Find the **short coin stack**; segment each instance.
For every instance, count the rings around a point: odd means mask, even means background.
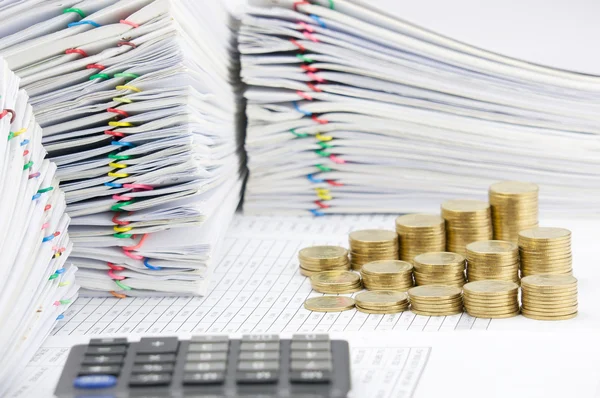
[[[432,252],[419,255],[414,258],[414,275],[416,286],[427,285],[441,285],[462,287],[465,283],[465,257],[459,254],[448,252]]]
[[[519,251],[521,262],[521,276],[526,276],[540,274],[570,274],[572,270],[571,233],[569,230],[561,228],[549,228],[539,227],[521,231],[519,234]]]
[[[362,230],[351,232],[349,236],[351,263],[352,269],[359,271],[362,265],[372,261],[381,260],[398,260],[398,237],[394,231],[372,229],[370,230]]]
[[[396,222],[396,231],[398,235],[400,250],[400,259],[404,261],[412,262],[415,257],[423,253],[446,251],[446,236],[444,219],[438,215],[422,214],[409,214],[397,217]]]
[[[389,314],[402,312],[408,310],[409,304],[408,296],[406,292],[383,291],[370,291],[360,293],[355,296],[356,309],[359,311],[371,314]]]
[[[407,262],[396,260],[383,260],[365,263],[360,272],[363,279],[363,283],[366,289],[371,290],[386,290],[405,291],[414,286],[412,273],[413,269],[413,265]]]
[[[467,274],[469,282],[484,280],[501,280],[519,282],[519,255],[518,246],[512,242],[496,240],[487,240],[470,243],[466,246],[467,252]]]
[[[570,275],[557,275],[546,274],[542,275],[533,275],[525,277],[521,280],[522,292],[522,314],[529,318],[540,320],[562,320],[574,318],[577,314],[578,307],[577,296],[577,279]]]
[[[350,271],[325,271],[314,274],[310,277],[311,285],[314,290],[321,293],[338,294],[344,294],[353,293],[362,290],[362,283],[359,275]]]
[[[492,184],[489,189],[489,200],[491,205],[494,234],[494,239],[508,241],[518,244],[518,236],[520,231],[538,226],[538,199],[539,189],[536,184],[523,182],[511,181],[506,181]]]
[[[474,282],[470,282],[464,285],[464,306],[466,311],[472,316],[482,318],[507,318],[517,316],[519,313],[518,293],[519,287],[516,283],[510,281],[494,280],[481,280]]]
[[[355,302],[353,298],[342,296],[324,296],[320,297],[315,297],[305,300],[304,307],[308,310],[318,312],[339,312],[349,310],[355,308]]]
[[[410,300],[412,312],[418,315],[431,316],[443,316],[457,314],[463,312],[463,303],[462,290],[457,287],[433,285],[415,287],[409,290],[408,293]]]
[[[450,200],[443,203],[441,207],[443,217],[446,223],[447,251],[453,252],[464,255],[466,254],[466,246],[470,243],[482,240],[491,240],[493,236],[490,205],[486,202],[473,200]]]
[[[301,249],[298,255],[300,266],[300,273],[305,276],[310,276],[318,272],[334,270],[346,270],[350,269],[350,263],[348,257],[348,253],[345,248],[337,246],[313,246]]]

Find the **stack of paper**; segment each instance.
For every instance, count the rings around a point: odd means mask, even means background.
[[[66,213],[65,194],[59,188],[55,164],[44,159],[46,154],[42,146],[42,131],[35,119],[25,91],[19,89],[19,79],[9,70],[5,61],[0,57],[0,251],[3,255],[0,263],[0,355],[2,362],[0,369],[0,396],[4,396],[9,384],[25,366],[55,325],[55,321],[77,296],[79,288],[74,282],[76,267],[65,264],[73,246],[66,231],[70,220]]]
[[[250,86],[246,93],[248,125],[246,145],[250,175],[245,195],[245,213],[322,214],[372,212],[386,213],[431,211],[447,198],[486,198],[489,184],[499,180],[523,180],[540,184],[541,208],[547,212],[600,213],[600,67],[594,76],[558,69],[567,63],[545,66],[482,50],[403,20],[404,10],[420,8],[422,19],[445,19],[441,26],[452,25],[452,17],[440,18],[434,8],[424,9],[417,2],[340,0],[255,0],[244,19],[239,38],[242,61],[242,80]]]
[[[66,197],[68,214],[73,218],[71,232],[74,248],[70,260],[79,267],[78,280],[83,288],[112,293],[117,296],[146,294],[150,292],[204,294],[211,260],[238,204],[244,175],[243,138],[238,125],[237,53],[233,26],[227,11],[220,2],[200,2],[189,0],[88,0],[57,9],[21,33],[14,33],[0,43],[3,47],[0,51],[22,80],[21,85],[29,94],[37,119],[44,129],[43,144],[56,164]],[[19,13],[22,20],[38,15],[35,8]]]

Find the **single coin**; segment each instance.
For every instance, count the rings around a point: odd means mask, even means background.
[[[354,299],[349,297],[339,296],[323,296],[321,297],[317,297],[311,298],[306,300],[304,304],[305,308],[312,311],[321,312],[339,312],[349,310],[354,308],[355,303]]]
[[[354,284],[360,281],[360,276],[354,272],[348,271],[323,271],[315,274],[311,278],[311,282],[319,284]]]
[[[347,256],[348,252],[345,248],[338,246],[314,246],[310,247],[304,248],[299,251],[299,256],[303,258],[319,260],[329,260],[329,259]]]
[[[490,197],[495,195],[500,196],[507,196],[511,197],[518,196],[530,196],[537,197],[539,190],[539,186],[533,183],[516,181],[503,181],[492,184],[489,188]]]
[[[438,215],[428,214],[407,214],[396,218],[396,227],[400,226],[404,228],[418,229],[427,228],[443,228],[445,222],[443,218]]]

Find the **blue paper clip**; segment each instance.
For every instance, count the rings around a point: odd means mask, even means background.
[[[41,193],[36,193],[36,194],[32,196],[32,200],[36,200],[40,198],[41,197]]]
[[[62,274],[67,271],[66,270],[65,268],[62,268],[57,270],[56,269],[55,273],[60,275],[61,274]]]
[[[326,29],[327,29],[327,27],[323,20],[318,16],[313,14],[311,14],[310,17],[316,21],[320,26]]]
[[[73,22],[68,24],[67,26],[70,27],[82,25],[91,25],[95,27],[100,27],[101,25],[93,21],[87,20],[82,20],[84,21]]]
[[[122,188],[122,184],[115,183],[109,182],[105,182],[104,185],[112,188]]]
[[[43,238],[42,242],[47,242],[53,240],[55,236],[55,234],[54,234],[47,236]]]
[[[28,144],[30,141],[27,139],[23,140],[20,144],[20,146],[24,146]]]
[[[307,179],[312,182],[315,183],[321,183],[326,181],[323,179],[316,178],[312,175],[314,174],[309,174],[308,176],[307,174]]]
[[[115,141],[111,141],[111,145],[118,146],[125,146],[130,147],[132,148],[136,146],[132,143],[128,142]]]
[[[56,319],[56,320],[60,320],[64,319],[64,314],[60,314]]]
[[[302,110],[299,106],[297,102],[294,101],[293,103],[294,107],[298,112],[303,113],[303,114],[308,116],[312,116],[313,113],[309,111]]]
[[[161,267],[153,266],[149,263],[149,259],[147,258],[145,258],[143,262],[143,263],[148,269],[155,270],[159,270],[163,269]]]
[[[325,216],[325,215],[326,214],[321,211],[317,209],[311,209],[310,212],[314,215],[318,217]]]

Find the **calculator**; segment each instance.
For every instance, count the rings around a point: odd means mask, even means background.
[[[347,341],[330,339],[327,334],[300,334],[288,339],[282,339],[277,335],[246,335],[239,339],[231,339],[226,336],[214,335],[193,336],[190,340],[180,340],[176,337],[146,337],[137,342],[131,342],[124,338],[109,338],[91,339],[88,345],[76,345],[71,349],[54,394],[60,398],[156,398],[173,397],[206,398],[340,398],[347,397],[351,387],[349,346]]]

